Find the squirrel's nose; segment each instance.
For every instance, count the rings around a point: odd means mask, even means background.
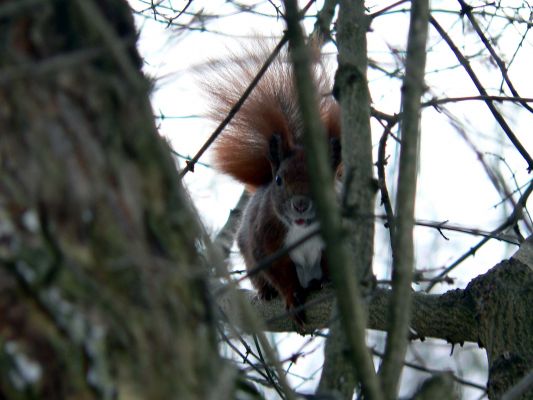
[[[294,210],[299,213],[304,213],[310,209],[311,205],[311,201],[309,197],[303,196],[294,196],[291,200],[291,204]]]

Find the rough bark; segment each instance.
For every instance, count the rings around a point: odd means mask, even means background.
[[[472,297],[475,301],[476,318],[478,322],[479,336],[479,344],[486,348],[489,365],[489,375],[488,388],[489,398],[499,398],[508,389],[513,386],[533,368],[533,313],[530,308],[533,303],[533,273],[531,267],[515,259],[511,259],[501,263],[486,274],[474,280],[468,287]],[[533,398],[533,390],[529,390],[528,395],[522,398]]]
[[[206,398],[215,393],[226,398],[232,397],[232,369],[224,368],[218,356],[213,319],[205,285],[205,275],[196,250],[201,231],[180,184],[168,147],[156,132],[148,97],[149,84],[140,73],[140,60],[134,47],[136,38],[131,13],[125,1],[5,1],[0,1],[1,18],[0,67],[0,321],[0,398],[80,399],[101,398]]]
[[[337,26],[338,68],[335,78],[334,94],[341,108],[343,175],[343,192],[341,204],[347,216],[344,226],[351,259],[359,262],[350,268],[350,274],[364,284],[360,287],[364,297],[373,286],[374,280],[372,269],[374,230],[374,220],[364,217],[372,214],[374,210],[375,186],[372,179],[373,173],[372,144],[370,126],[370,98],[367,79],[367,50],[366,35],[369,19],[365,12],[364,1],[344,1],[339,1]],[[379,389],[372,365],[366,365],[362,368],[352,368],[347,357],[349,346],[341,324],[335,322],[338,312],[334,310],[329,319],[334,322],[329,326],[330,331],[325,348],[325,361],[319,386],[319,392],[336,391],[345,399],[351,399],[357,379],[354,371],[358,371],[360,381],[369,383],[372,388],[370,398],[380,397]],[[362,319],[366,319],[366,312],[356,317]]]

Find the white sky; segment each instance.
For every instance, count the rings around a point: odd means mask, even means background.
[[[146,61],[145,72],[156,80],[152,100],[155,114],[168,117],[160,121],[160,132],[167,137],[180,154],[193,156],[214,128],[202,118],[174,118],[182,116],[197,116],[205,113],[205,105],[196,83],[198,73],[206,60],[224,56],[228,48],[238,49],[240,43],[229,36],[247,37],[255,33],[279,36],[284,28],[283,21],[239,13],[212,21],[206,25],[209,31],[223,32],[227,35],[196,31],[179,33],[152,19],[139,17],[137,21],[141,30],[140,50]],[[493,187],[476,155],[442,112],[428,108],[423,111],[421,155],[416,212],[417,219],[447,221],[467,227],[490,231],[503,221],[510,207],[500,205],[500,195]],[[511,170],[520,186],[532,178],[526,174],[526,164],[494,120],[484,103],[477,101],[446,105],[447,109],[466,125],[466,135],[482,154],[489,165],[500,165],[503,176],[511,189],[515,188],[511,177]],[[198,165],[194,174],[188,174],[185,183],[209,231],[215,232],[224,222],[243,189],[229,178],[221,176],[209,168]],[[431,91],[424,99],[479,95],[475,88],[453,55],[434,29],[430,28],[426,82]],[[439,268],[449,264],[482,238],[459,233],[444,232],[450,240],[445,240],[434,229],[416,228],[417,262],[419,268]],[[408,13],[396,12],[375,19],[367,36],[370,58],[391,70],[401,53],[394,55],[393,49],[404,50],[407,35]],[[446,10],[459,10],[458,2],[433,1],[434,16],[447,30],[464,54],[475,54],[482,46],[467,22]],[[459,287],[464,287],[470,280],[514,252],[516,248],[493,240],[451,274]],[[379,71],[370,68],[368,74],[373,106],[378,110],[392,114],[399,112],[400,82],[389,78]],[[522,96],[533,98],[533,82],[531,78],[532,42],[527,36],[508,73]],[[526,149],[533,154],[533,115],[522,108],[509,104],[497,105]],[[495,70],[486,53],[480,58],[472,61],[472,66],[490,94],[500,95],[501,77]],[[386,230],[377,224],[375,271],[381,279],[389,270],[390,260]],[[524,26],[517,24],[507,28],[496,44],[499,54],[509,61],[524,32]],[[217,14],[233,14],[236,8],[222,0],[198,1],[191,3],[189,11],[198,11],[201,6]],[[304,359],[297,365],[299,374],[306,375],[317,368],[321,357],[319,351],[312,354],[313,362]],[[492,33],[502,31],[506,20],[494,17],[490,23]],[[365,2],[372,12],[394,2],[374,0]],[[387,151],[391,156],[390,176],[398,153],[390,139]],[[469,350],[443,361],[449,368],[461,357],[469,357]],[[375,151],[382,128],[373,120]],[[294,341],[280,343],[280,351],[294,351]],[[272,14],[273,6],[264,0],[259,10]],[[488,152],[504,156],[510,170]],[[129,0],[136,10],[144,8],[140,0]],[[187,1],[172,1],[176,8],[182,7]],[[438,285],[436,291],[449,290],[450,286]],[[485,376],[477,374],[478,381],[484,383]],[[522,1],[508,1],[520,7]],[[306,387],[312,388],[316,382],[309,382]],[[188,18],[184,15],[179,21],[187,22]],[[209,164],[209,156],[200,160]],[[394,187],[392,175],[388,187]],[[377,213],[384,214],[378,203]],[[311,13],[318,8],[312,5]]]

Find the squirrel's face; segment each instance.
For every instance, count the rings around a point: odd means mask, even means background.
[[[309,181],[304,155],[302,150],[298,150],[281,161],[279,166],[275,172],[271,189],[271,193],[275,210],[279,218],[289,227],[293,225],[304,227],[313,223],[316,218],[316,211],[310,194]]]
[[[269,143],[269,157],[272,169],[273,180],[270,186],[270,191],[275,211],[279,218],[289,227],[294,226],[307,227],[316,221],[316,210],[311,198],[308,171],[302,146],[293,146],[289,151],[279,135],[273,135]],[[340,162],[340,143],[338,138],[330,138],[330,146],[331,166],[335,172]]]

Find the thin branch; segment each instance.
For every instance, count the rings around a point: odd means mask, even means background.
[[[241,343],[246,349],[246,354],[243,354],[239,349],[233,342],[226,334],[222,328],[218,328],[218,332],[220,336],[224,341],[237,355],[241,357],[242,361],[241,362],[250,366],[251,369],[264,378],[265,382],[269,381],[268,380],[268,375],[260,368],[254,363],[250,361],[248,355],[251,354],[258,359],[258,356],[253,352],[249,346],[239,334],[238,338]]]
[[[478,250],[490,240],[492,236],[496,236],[503,232],[508,228],[516,224],[522,216],[522,211],[526,204],[528,198],[533,191],[533,180],[531,180],[527,188],[517,202],[516,207],[508,218],[499,226],[491,232],[491,235],[484,238],[440,273],[440,274],[435,277],[426,289],[426,293],[430,291],[442,277],[446,275],[454,269],[469,257],[474,255]]]
[[[260,260],[255,267],[247,270],[245,274],[235,281],[231,281],[228,285],[222,287],[217,291],[215,291],[215,297],[224,296],[228,291],[237,289],[239,283],[271,267],[274,262],[309,240],[316,235],[320,233],[320,228],[317,227],[290,244],[281,248],[270,255]]]
[[[521,98],[514,86],[508,75],[507,67],[503,61],[498,55],[487,38],[484,34],[476,20],[472,12],[473,7],[465,3],[464,0],[457,0],[461,6],[461,14],[466,15],[480,39],[491,55],[501,72],[504,80],[509,88],[514,97]],[[521,101],[520,104],[530,112],[533,112],[533,108],[532,108],[526,103]]]
[[[276,381],[274,373],[271,369],[263,356],[257,335],[253,335],[253,338],[259,358],[260,362],[265,368],[265,372],[267,376],[267,380],[271,383],[273,388],[275,389],[278,394],[283,400],[284,394],[283,390],[280,386]],[[281,360],[280,363],[281,366]]]
[[[420,220],[416,220],[415,223],[417,226],[428,227],[436,229],[440,232],[440,231],[445,230],[463,233],[478,236],[482,236],[490,239],[494,239],[502,241],[508,243],[516,245],[520,244],[518,240],[514,236],[510,235],[505,235],[501,233],[495,234],[491,232],[478,229],[465,227],[448,223],[448,221],[439,222],[435,221]]]
[[[426,107],[437,106],[441,104],[476,100],[487,101],[507,102],[522,103],[528,103],[533,102],[533,98],[502,96],[481,95],[479,96],[472,96],[454,97],[438,99],[436,98],[432,99],[429,101],[422,103],[422,107]]]
[[[407,47],[406,70],[402,91],[401,144],[397,199],[394,223],[395,229],[391,231],[393,237],[392,246],[393,259],[392,290],[392,297],[390,305],[390,322],[383,361],[380,370],[380,377],[386,399],[396,399],[400,377],[407,347],[411,302],[411,287],[414,265],[414,251],[413,234],[417,176],[419,160],[421,97],[424,91],[424,79],[429,12],[429,0],[413,0],[411,13]]]
[[[388,122],[380,139],[378,149],[378,159],[376,164],[378,172],[378,185],[381,196],[381,201],[385,209],[387,226],[390,233],[394,231],[395,224],[394,221],[394,213],[386,182],[386,177],[385,168],[387,164],[386,149],[387,138],[389,137],[392,127],[395,125],[396,121]],[[390,237],[392,243],[394,239],[392,233]]]
[[[170,18],[169,18],[167,27],[168,26],[169,26],[177,19],[186,12],[189,7],[192,3],[193,0],[189,0],[188,2],[181,11],[179,11],[178,15],[174,17]]]
[[[488,93],[479,80],[473,70],[468,61],[443,28],[434,18],[430,16],[430,21],[433,26],[448,45],[469,76],[479,92],[483,96],[488,96]],[[484,100],[487,106],[507,136],[528,164],[528,171],[533,171],[533,160],[530,155],[518,139],[496,107],[492,100]]]
[[[236,332],[236,327],[240,325],[240,328],[246,327],[246,331],[255,334],[266,356],[266,358],[275,371],[278,378],[279,388],[277,384],[276,386],[283,394],[282,398],[290,400],[294,400],[295,396],[287,381],[285,374],[276,354],[269,342],[265,334],[263,323],[258,317],[257,312],[253,309],[253,305],[243,291],[235,290],[231,290],[226,293],[226,298],[218,302],[219,309],[225,320],[231,322],[227,325],[231,331]]]
[[[399,0],[394,3],[385,7],[384,8],[369,15],[370,18],[373,19],[382,15],[386,13],[392,9],[397,7],[405,3],[409,2],[409,0]]]
[[[191,159],[191,157],[189,156],[184,155],[171,148],[170,150],[172,154],[178,158],[185,160],[185,162],[189,162]],[[211,168],[211,165],[198,161],[196,165],[200,165],[206,168]]]
[[[254,89],[273,61],[278,55],[282,48],[288,41],[286,32],[263,64],[254,78],[247,87],[239,99],[231,109],[228,114],[218,126],[202,146],[195,156],[187,163],[184,169],[180,172],[179,177],[181,180],[189,171],[194,173],[194,167],[196,163],[205,152],[213,143],[220,134],[233,118],[240,109],[246,100]],[[303,16],[313,2],[313,0],[310,0],[301,12]]]
[[[243,270],[239,271],[233,271],[232,273],[244,274],[231,284],[233,285],[237,284],[267,269],[277,260],[303,244],[321,232],[318,228],[311,231],[297,240],[280,249],[271,255],[262,259],[255,267],[247,271]],[[440,232],[444,230],[458,232],[478,236],[482,236],[489,239],[494,239],[516,245],[520,244],[516,239],[510,235],[505,235],[501,233],[495,233],[474,228],[470,228],[458,225],[452,224],[447,221],[438,221],[420,220],[416,219],[414,225],[436,229]],[[388,215],[372,215],[367,218],[389,221]],[[228,224],[233,223],[232,218],[239,218],[238,214],[234,216],[231,215],[226,224],[224,230]],[[229,288],[224,286],[221,291],[216,293],[217,296],[223,295]],[[241,206],[237,205],[235,211],[239,211]],[[219,233],[215,243],[219,243]],[[224,235],[229,235],[231,232],[225,232]],[[361,214],[358,218],[365,218]],[[243,201],[242,196],[239,204]],[[227,240],[224,245],[227,246]]]
[[[213,143],[229,123],[242,106],[265,73],[273,61],[277,56],[287,41],[287,35],[285,34],[275,47],[254,78],[247,87],[240,98],[231,109],[228,114],[224,119],[217,127],[214,131],[191,160],[187,162],[185,168],[180,172],[179,177],[181,180],[189,171],[194,172],[194,166],[205,152]]]
[[[454,374],[451,374],[453,380],[460,384],[474,388],[486,392],[488,388],[484,385],[481,385],[471,381],[466,380]],[[434,369],[406,361],[404,361],[404,366],[423,372],[434,375],[435,374],[442,373],[442,370]],[[373,349],[373,354],[383,358],[383,353]]]
[[[452,290],[444,294],[437,295],[415,292],[412,297],[412,312],[410,318],[410,327],[415,334],[410,336],[410,339],[419,339],[423,340],[427,337],[440,338],[452,343],[477,342],[479,338],[478,325],[473,311],[464,290]],[[273,332],[294,332],[296,329],[292,320],[287,316],[283,299],[277,298],[267,301],[263,301],[257,298],[255,291],[249,290],[240,290],[241,294],[248,299],[256,313],[264,320],[268,331]],[[305,307],[307,317],[306,332],[310,333],[320,329],[328,328],[331,322],[330,317],[335,298],[334,288],[327,286],[322,289],[311,293]],[[391,291],[386,289],[378,288],[368,297],[368,329],[386,331],[388,324],[388,310],[391,299]],[[229,302],[219,298],[218,303],[226,313],[232,312],[230,320],[245,332],[254,332],[233,310]]]

